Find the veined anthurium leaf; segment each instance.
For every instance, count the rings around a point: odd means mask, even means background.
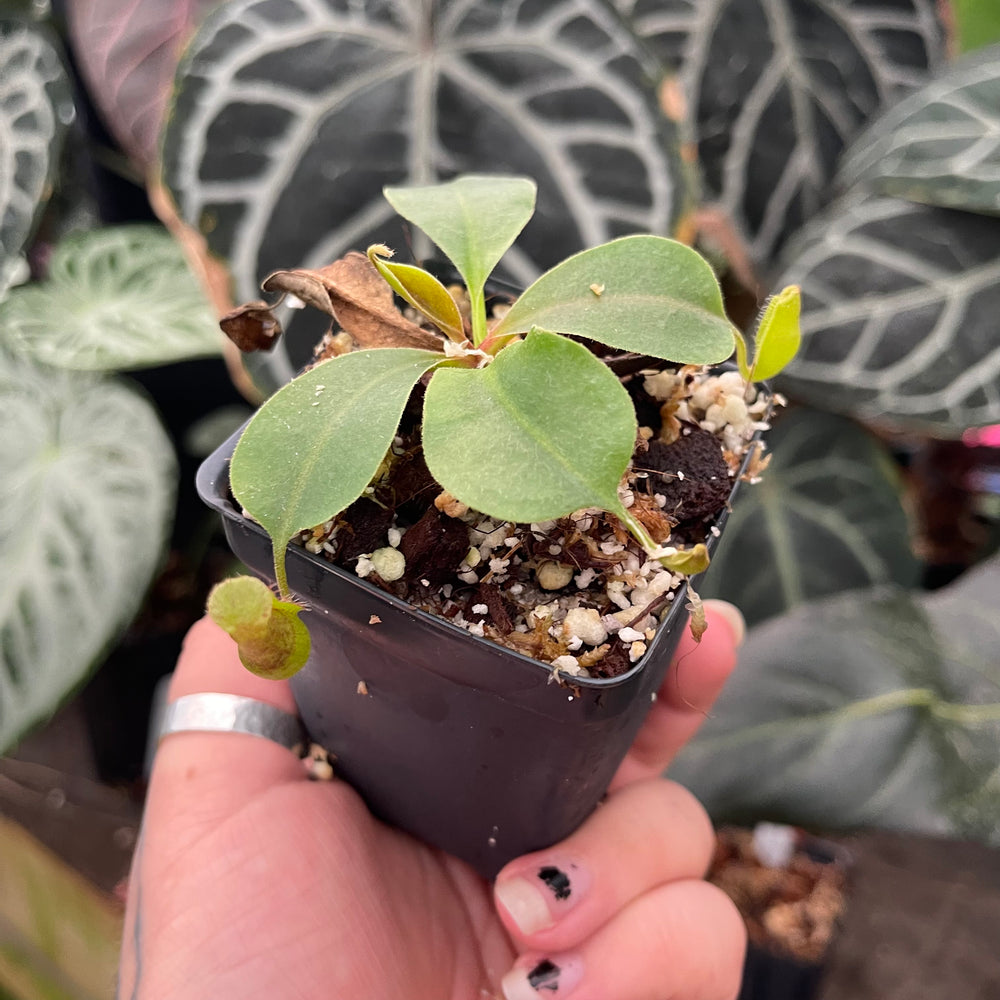
[[[881,193],[943,207],[1000,215],[1000,46],[994,46],[954,64],[944,74],[893,107],[859,138],[843,161],[837,181],[844,189],[862,183]]]
[[[308,629],[299,617],[302,607],[295,603],[279,600],[265,583],[255,577],[237,576],[222,581],[213,588],[207,600],[207,612],[212,619],[237,642],[241,662],[252,673],[271,680],[287,679],[297,673],[307,661],[311,644]]]
[[[288,592],[283,566],[285,546],[298,531],[321,524],[347,507],[369,484],[388,450],[408,398],[418,378],[444,360],[443,355],[408,347],[359,351],[324,361],[289,383],[265,402],[246,428],[234,452],[230,470],[232,492],[247,511],[266,529],[274,545],[277,578],[282,596]]]
[[[610,370],[581,345],[560,336],[536,329],[523,341],[502,349],[493,362],[483,369],[441,368],[433,377],[426,393],[422,434],[424,451],[429,470],[442,486],[467,505],[486,514],[514,522],[533,522],[558,517],[591,505],[616,513],[621,507],[616,490],[633,451],[637,429],[633,405],[625,389]]]
[[[130,370],[221,353],[223,339],[212,310],[199,283],[189,269],[179,245],[160,226],[138,225],[75,233],[65,238],[53,253],[47,281],[14,289],[0,305],[0,338],[13,351],[54,367],[93,371]]]
[[[534,326],[591,339],[609,346],[682,363],[711,364],[727,359],[734,351],[734,328],[725,315],[720,286],[709,264],[692,249],[676,241],[654,236],[628,236],[574,255],[539,278],[519,298],[492,331],[495,336],[526,332]]]
[[[943,436],[959,436],[966,428],[1000,422],[1000,352],[996,340],[997,316],[1000,309],[1000,227],[995,218],[855,192],[838,201],[808,226],[789,248],[781,281],[802,287],[802,349],[777,380],[778,387],[800,401],[852,416]]]
[[[393,253],[388,247],[376,244],[368,247],[368,257],[383,278],[397,294],[448,335],[450,339],[460,343],[465,337],[463,320],[456,301],[441,282],[433,275],[419,267],[386,259]]]
[[[0,105],[0,206],[0,296],[12,280],[18,257],[33,234],[40,210],[48,199],[67,125],[73,120],[74,112],[69,86],[59,55],[40,29],[21,22],[0,22],[0,65],[3,77]]]
[[[841,152],[871,116],[923,82],[945,58],[943,30],[937,16],[938,0],[892,0],[892,4],[819,0],[613,0],[666,67],[676,71],[695,126],[700,170],[711,201],[719,205],[743,233],[753,260],[767,265],[786,238],[822,207]]]
[[[97,659],[133,617],[160,560],[173,509],[176,469],[172,447],[147,401],[118,381],[42,368],[0,352],[0,524],[0,563],[4,568],[4,585],[0,593],[0,750],[9,747],[34,723],[51,714],[87,675]]]

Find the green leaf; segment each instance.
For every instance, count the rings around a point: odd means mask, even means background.
[[[762,381],[772,378],[784,369],[796,355],[801,341],[799,321],[801,305],[800,289],[793,285],[786,287],[768,300],[756,333],[754,345],[754,360],[750,370],[750,381]]]
[[[701,364],[718,363],[733,354],[735,330],[725,315],[720,287],[709,264],[695,251],[679,242],[656,236],[628,236],[572,256],[543,275],[525,291],[492,332],[493,337],[525,332],[535,326],[592,339],[609,346],[682,363]]]
[[[212,619],[237,642],[241,662],[251,673],[273,680],[289,678],[299,671],[307,661],[311,646],[308,629],[298,616],[303,609],[299,604],[279,600],[262,580],[247,576],[238,576],[224,580],[215,586],[208,597],[207,612]]]
[[[440,185],[416,187],[385,187],[384,196],[398,213],[421,229],[448,257],[462,276],[468,289],[472,310],[473,342],[478,345],[485,335],[485,313],[483,303],[483,288],[488,277],[532,216],[535,203],[536,185],[527,178],[481,175],[466,175]]]
[[[1000,41],[1000,6],[981,0],[952,0],[951,4],[956,24],[960,51],[966,53]]]
[[[282,596],[288,592],[284,568],[284,547],[297,532],[321,524],[348,506],[369,484],[389,447],[411,390],[422,375],[445,359],[440,354],[409,348],[363,350],[325,361],[293,380],[266,401],[248,425],[235,450],[230,469],[232,491],[241,504],[270,534],[275,550],[275,571]]]
[[[385,280],[396,293],[449,336],[453,341],[460,342],[465,339],[462,317],[457,304],[443,284],[431,274],[423,269],[412,265],[391,262],[385,259],[392,256],[392,250],[379,244],[368,247],[368,257]]]
[[[131,620],[160,561],[173,510],[176,468],[172,447],[148,401],[119,381],[35,367],[0,350],[0,564],[5,568],[0,593],[0,751],[10,746],[34,723],[51,714],[85,677],[106,648]]]
[[[1000,597],[1000,561],[995,558],[945,590],[918,597],[890,588],[860,591],[809,604],[751,631],[740,657],[740,664],[692,746],[682,753],[670,774],[694,790],[717,820],[779,819],[828,831],[871,825],[982,839],[1000,846],[1000,764],[1000,624],[995,613]]]
[[[742,487],[712,565],[701,587],[703,597],[720,597],[739,605],[751,624],[780,613],[797,604],[841,591],[880,583],[917,584],[919,567],[911,550],[909,524],[901,501],[902,485],[891,456],[876,438],[851,421],[829,414],[797,408],[781,416],[767,439],[772,459],[760,482]]]
[[[75,233],[62,241],[53,253],[47,282],[12,290],[0,307],[0,335],[4,344],[17,353],[58,368],[97,371],[137,369],[187,359],[220,354],[223,339],[206,296],[188,268],[180,247],[162,228],[149,224]]]
[[[622,509],[616,490],[633,451],[637,429],[633,406],[627,393],[613,373],[581,345],[551,333],[534,329],[525,340],[503,349],[492,363],[482,369],[443,368],[434,374],[426,394],[422,435],[427,466],[439,483],[461,501],[485,514],[513,522],[532,522],[558,517],[590,505],[614,512]]]

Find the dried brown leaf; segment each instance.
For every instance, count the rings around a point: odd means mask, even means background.
[[[243,352],[252,352],[260,350],[269,350],[276,343],[282,332],[281,325],[266,302],[255,301],[232,310],[220,319],[219,324],[226,336]]]
[[[694,640],[699,643],[707,628],[707,620],[701,597],[688,583],[688,603],[686,607],[690,614],[689,629]]]

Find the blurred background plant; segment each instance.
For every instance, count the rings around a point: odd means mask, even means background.
[[[1000,826],[1000,564],[997,560],[1000,451],[987,428],[1000,420],[1000,25],[992,4],[964,0],[438,0],[338,3],[333,0],[65,0],[0,2],[0,458],[0,749],[11,749],[78,690],[96,780],[130,787],[138,801],[150,698],[227,559],[190,486],[197,461],[306,358],[316,333],[305,314],[286,314],[289,336],[246,371],[219,338],[212,315],[256,295],[259,279],[278,266],[314,266],[375,241],[406,248],[412,236],[385,207],[382,185],[433,180],[470,170],[531,174],[539,184],[538,214],[504,264],[506,278],[522,284],[565,254],[626,232],[651,231],[694,242],[717,264],[734,321],[748,328],[768,291],[796,282],[804,289],[803,353],[777,387],[791,401],[771,436],[772,462],[763,483],[744,492],[704,591],[739,603],[753,626],[738,676],[700,738],[675,768],[721,819],[780,819],[823,827],[888,826],[992,840]]]

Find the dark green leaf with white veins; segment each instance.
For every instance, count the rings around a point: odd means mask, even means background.
[[[14,273],[18,256],[31,238],[41,209],[48,199],[66,128],[75,115],[68,84],[58,53],[41,30],[25,23],[0,21],[0,173],[0,296],[6,290]]]
[[[581,345],[551,333],[535,330],[524,341],[504,348],[490,365],[482,369],[441,368],[433,377],[426,393],[422,437],[427,466],[439,483],[461,501],[486,514],[514,522],[533,522],[558,517],[591,505],[613,512],[621,508],[616,490],[633,451],[637,429],[633,406],[627,393],[610,370]]]
[[[861,136],[845,159],[837,180],[844,189],[863,182],[881,193],[945,207],[1000,215],[1000,46],[993,46],[950,67],[949,71],[892,108]]]
[[[680,757],[670,775],[691,787],[717,820],[779,820],[831,830],[862,826],[875,826],[980,839],[1000,845],[1000,667],[1000,627],[995,610],[1000,602],[1000,563],[995,559],[946,590],[920,597],[892,589],[860,591],[806,605],[751,631],[736,672],[693,744]]]
[[[725,314],[720,287],[709,264],[692,249],[672,240],[653,236],[631,236],[576,254],[546,273],[524,292],[492,332],[499,335],[525,332],[536,326],[589,338],[613,347],[683,363],[708,364],[725,360],[734,350],[734,329]]]
[[[31,725],[49,715],[82,682],[101,655],[133,617],[160,559],[172,513],[176,468],[171,446],[148,402],[119,381],[37,367],[0,351],[0,559],[4,579],[0,591],[0,749],[8,747]]]
[[[697,132],[699,160],[710,199],[717,201],[742,231],[754,259],[767,263],[785,238],[821,207],[839,155],[864,123],[882,107],[922,83],[944,58],[943,35],[936,18],[936,0],[895,0],[890,4],[841,0],[613,0],[667,66],[676,66]]]
[[[467,172],[530,175],[539,185],[538,211],[505,261],[506,275],[523,285],[570,253],[630,231],[671,232],[686,195],[675,127],[658,112],[644,56],[632,35],[602,0],[555,0],[542,4],[525,0],[372,0],[348,4],[331,0],[230,0],[209,17],[186,53],[164,142],[163,174],[184,218],[204,231],[211,250],[231,264],[237,300],[254,299],[262,276],[284,267],[320,267],[347,251],[382,242],[397,249],[407,246],[401,223],[382,195],[383,185],[428,184]]]
[[[798,408],[782,416],[767,439],[772,459],[760,482],[742,489],[711,567],[700,590],[704,597],[720,597],[738,604],[752,625],[806,601],[845,590],[882,583],[917,584],[918,566],[910,548],[908,522],[901,503],[901,484],[890,456],[874,437],[849,420],[826,413]]]
[[[10,349],[45,364],[63,368],[100,371],[134,369],[220,353],[222,339],[215,316],[197,280],[189,270],[179,245],[161,227],[141,225],[75,233],[61,241],[51,259],[48,281],[13,290],[0,306],[0,338]]]
[[[287,543],[298,531],[319,525],[346,508],[369,484],[389,448],[410,392],[421,375],[445,359],[440,354],[408,348],[359,351],[323,362],[284,386],[262,406],[247,427],[234,452],[230,472],[233,493],[246,510],[266,529],[275,545],[276,568],[282,593],[286,592],[282,558]]]
[[[829,208],[789,248],[781,282],[802,286],[802,349],[777,382],[792,396],[822,408],[944,436],[956,436],[966,428],[1000,421],[1000,347],[996,335],[1000,303],[1000,227],[994,218],[854,193]]]

